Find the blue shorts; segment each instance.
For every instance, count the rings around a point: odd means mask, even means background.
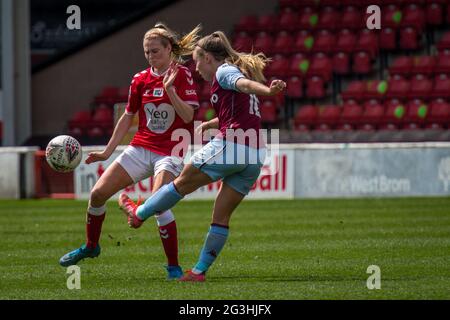
[[[216,138],[215,138],[207,144],[193,155],[190,160],[191,164],[206,174],[214,181],[221,180],[232,188],[243,195],[247,195],[260,174],[261,168],[265,160],[266,152],[266,148],[257,149]]]

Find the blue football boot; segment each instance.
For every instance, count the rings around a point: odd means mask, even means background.
[[[180,266],[167,266],[165,267],[168,273],[167,278],[167,280],[174,280],[178,279],[183,276],[183,272]]]
[[[81,247],[66,254],[59,260],[60,265],[64,267],[69,267],[67,266],[75,265],[81,260],[89,257],[90,258],[94,258],[99,256],[101,251],[100,245],[98,243],[97,246],[93,249],[91,249],[87,248],[85,244],[81,246]]]

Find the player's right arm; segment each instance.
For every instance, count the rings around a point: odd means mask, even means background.
[[[85,162],[88,164],[94,162],[107,160],[112,154],[116,148],[122,140],[130,128],[133,122],[134,114],[130,114],[124,113],[119,120],[109,141],[106,147],[103,151],[99,152],[93,152],[89,153],[87,158]]]
[[[93,152],[89,153],[87,158],[85,162],[87,164],[99,161],[104,161],[108,159],[122,140],[132,125],[133,119],[135,115],[139,109],[141,105],[141,96],[140,91],[141,83],[139,80],[140,74],[136,74],[131,83],[129,92],[128,103],[123,114],[115,126],[114,131],[106,147],[103,151],[97,152]]]
[[[196,133],[199,134],[200,134],[204,131],[211,129],[218,129],[219,127],[219,121],[218,117],[216,117],[211,120],[206,122],[202,122],[196,129]]]

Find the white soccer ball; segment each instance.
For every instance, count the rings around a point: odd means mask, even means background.
[[[51,168],[58,172],[71,172],[78,166],[81,161],[82,155],[82,151],[80,143],[74,138],[70,136],[66,135],[59,135],[51,140],[48,144],[46,150],[46,158],[47,162]]]

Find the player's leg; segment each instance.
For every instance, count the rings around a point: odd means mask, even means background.
[[[215,201],[213,212],[212,222],[210,226],[200,253],[199,259],[195,266],[192,270],[188,271],[181,281],[204,281],[206,272],[216,259],[227,241],[229,230],[229,222],[233,212],[245,196],[232,188],[223,182]]]
[[[191,159],[191,163],[186,165],[180,175],[173,182],[166,185],[161,188],[155,193],[142,205],[135,210],[130,210],[129,215],[137,222],[135,227],[139,227],[143,222],[151,216],[159,212],[163,212],[171,208],[186,195],[194,191],[200,187],[216,181],[224,176],[220,169],[221,165],[215,163],[217,159],[223,156],[223,152],[225,148],[223,140],[213,140],[206,145],[193,155]]]
[[[167,264],[166,269],[168,273],[167,279],[177,279],[181,277],[183,273],[178,261],[178,244],[177,227],[175,217],[172,211],[170,209],[160,214],[156,214],[155,216],[157,223],[160,237],[167,260]],[[166,170],[162,170],[155,176],[153,188],[152,192],[155,193],[163,186],[171,182],[175,179],[175,174]]]
[[[179,177],[178,177],[172,182],[163,186],[140,206],[138,206],[123,208],[129,218],[129,225],[132,227],[137,228],[141,226],[144,221],[155,214],[169,210],[174,206],[186,195],[194,191],[200,187],[208,184],[214,181],[207,175],[188,163],[185,167]]]
[[[98,244],[104,219],[106,214],[106,209],[105,204],[108,199],[120,190],[133,183],[132,179],[125,169],[118,162],[113,162],[102,175],[91,191],[89,203],[86,215],[86,244],[79,248],[63,256],[60,260],[60,264],[63,266],[67,266],[75,264],[80,260],[87,257],[97,257],[100,253],[100,245]]]

